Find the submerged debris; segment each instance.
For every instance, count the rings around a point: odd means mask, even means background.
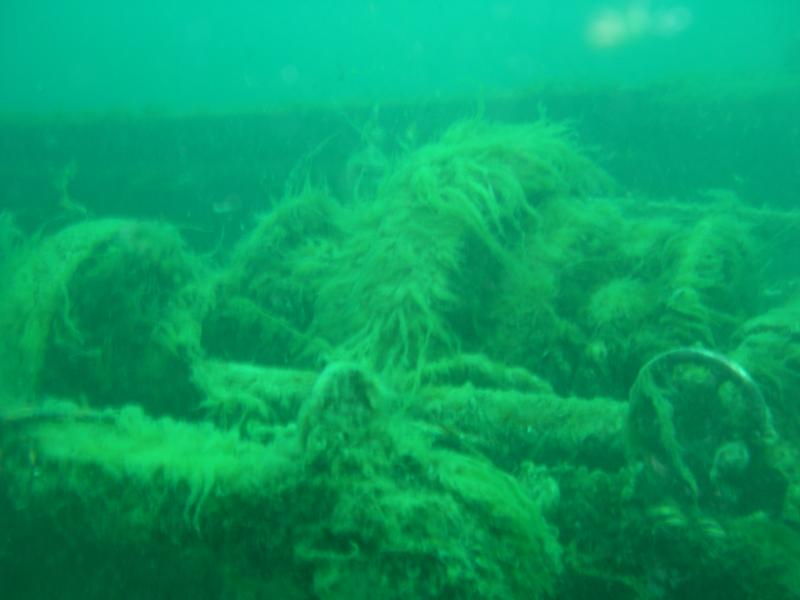
[[[753,209],[728,195],[698,205],[619,196],[619,186],[579,148],[570,128],[549,122],[516,125],[470,120],[372,170],[354,174],[359,186],[344,199],[308,182],[261,215],[228,255],[204,256],[189,247],[173,225],[132,219],[95,219],[26,239],[7,216],[0,216],[0,329],[0,556],[0,575],[35,596],[82,595],[89,589],[113,595],[214,598],[577,598],[794,597],[800,561],[800,422],[795,401],[800,391],[798,297],[772,294],[774,269],[753,268],[791,247],[797,214]],[[43,558],[64,578],[42,581],[24,570]],[[235,210],[236,197],[212,208],[223,216]]]

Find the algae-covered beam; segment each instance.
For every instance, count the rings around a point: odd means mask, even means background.
[[[526,372],[493,365],[494,371],[476,367],[473,360],[459,361],[469,366],[459,371],[449,368],[446,374],[427,375],[435,383],[410,393],[401,403],[408,405],[412,415],[441,428],[444,437],[454,444],[466,443],[501,466],[511,468],[524,460],[544,463],[569,462],[598,468],[617,469],[625,464],[624,427],[627,416],[627,404],[613,399],[562,397],[551,391],[547,385]],[[196,366],[194,379],[206,395],[205,405],[220,422],[227,425],[245,423],[247,432],[257,433],[260,427],[293,421],[303,400],[310,395],[317,374],[310,371],[272,368],[219,361],[206,361]],[[443,385],[439,381],[463,382],[459,385]],[[472,381],[481,381],[486,387],[473,386]]]
[[[467,385],[457,388],[431,388],[424,391],[418,409],[424,418],[438,424],[488,456],[499,465],[512,470],[523,461],[527,460],[543,464],[568,463],[612,470],[620,468],[625,464],[625,437],[624,430],[628,412],[627,403],[605,398],[585,399],[559,396],[551,392],[528,393],[478,388]]]

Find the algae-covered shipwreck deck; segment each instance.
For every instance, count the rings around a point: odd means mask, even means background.
[[[92,149],[95,159],[127,142],[130,164],[87,175],[87,146],[64,150],[63,124],[36,151],[56,155],[47,182],[24,172],[3,175],[9,210],[0,216],[0,575],[7,597],[60,598],[659,598],[794,599],[800,582],[800,215],[786,198],[762,197],[732,176],[730,187],[697,184],[692,192],[658,193],[670,179],[630,182],[637,160],[587,142],[580,125],[505,107],[505,111],[442,123],[442,112],[425,126],[373,111],[304,147],[291,134],[300,121],[287,118],[270,151],[214,152],[214,135],[230,141],[231,132],[175,121],[163,131],[169,146],[147,149],[146,120],[95,138],[117,142]],[[38,205],[21,203],[20,193],[41,194]],[[202,134],[206,155],[192,155]]]

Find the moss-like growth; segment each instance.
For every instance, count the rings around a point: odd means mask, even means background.
[[[342,237],[342,209],[325,190],[306,186],[300,193],[281,200],[273,210],[259,217],[256,226],[238,244],[216,283],[216,304],[206,317],[203,326],[203,345],[211,355],[227,359],[279,366],[316,365],[324,347],[308,333],[309,327],[314,316],[315,300],[320,279],[324,278],[336,244]]]
[[[71,226],[45,239],[29,250],[18,264],[3,295],[0,320],[8,334],[3,341],[3,365],[11,371],[9,375],[16,397],[30,399],[44,393],[85,397],[94,405],[115,405],[136,401],[156,413],[186,413],[198,399],[188,381],[191,362],[200,355],[198,323],[205,296],[196,285],[202,272],[199,265],[187,251],[176,229],[166,224],[105,219]]]
[[[560,570],[560,547],[541,513],[541,507],[516,480],[493,467],[488,461],[438,446],[439,432],[424,424],[393,415],[391,398],[369,374],[352,364],[333,364],[322,374],[300,417],[299,427],[308,477],[307,494],[321,500],[313,504],[314,518],[304,532],[296,551],[299,559],[314,566],[314,593],[325,598],[425,598],[458,597],[504,598],[513,597],[544,598],[554,591],[554,580]]]
[[[539,223],[515,250],[513,267],[507,270],[499,292],[489,302],[494,324],[487,332],[487,338],[496,356],[509,363],[522,365],[545,378],[562,394],[625,396],[639,364],[632,364],[650,342],[651,329],[641,327],[647,316],[657,309],[657,281],[647,265],[658,230],[641,226],[641,220],[627,214],[631,207],[625,199],[555,197],[539,206]],[[648,236],[648,244],[643,243],[639,236]]]
[[[612,279],[594,291],[588,303],[588,320],[599,329],[614,328],[624,331],[629,331],[640,325],[647,317],[653,313],[655,308],[652,294],[644,283],[628,276]]]
[[[486,317],[483,307],[499,285],[511,259],[510,251],[537,220],[538,205],[555,194],[582,193],[609,187],[609,179],[577,150],[565,128],[545,123],[516,126],[469,121],[452,127],[439,141],[410,154],[382,184],[377,200],[367,213],[355,215],[351,234],[335,258],[334,269],[322,286],[315,316],[315,330],[339,347],[344,356],[366,361],[381,371],[421,371],[426,363],[480,340]]]
[[[94,248],[113,236],[120,224],[116,221],[104,221],[68,229],[63,233],[44,240],[36,247],[31,248],[16,265],[0,297],[0,322],[7,333],[2,340],[2,364],[4,371],[3,379],[17,398],[31,400],[40,390],[48,341],[53,324],[68,307],[65,286],[83,260],[90,256]]]
[[[255,223],[228,251],[197,257],[170,224],[104,218],[23,239],[9,215],[0,215],[0,526],[0,581],[20,596],[256,598],[711,598],[790,597],[797,585],[800,455],[797,251],[798,214],[752,208],[729,193],[708,193],[702,202],[665,202],[617,194],[607,175],[582,153],[569,129],[552,123],[509,125],[472,120],[455,125],[434,142],[391,160],[355,154],[348,165],[340,152],[313,153],[346,189],[336,198],[326,189],[306,185],[257,216],[225,214],[228,223]],[[44,559],[53,578],[39,576]]]
[[[425,389],[413,407],[413,413],[441,426],[450,446],[467,451],[478,451],[509,472],[517,473],[525,460],[532,460],[541,465],[577,464],[612,470],[620,469],[626,463],[624,432],[628,408],[625,403],[601,397],[586,399],[560,396],[548,390],[530,390],[526,392],[488,388],[476,388],[468,385],[460,387],[433,387]]]
[[[800,340],[797,335],[797,324],[800,320],[800,298],[794,301],[768,311],[749,320],[742,325],[735,336],[738,342],[734,355],[750,370],[765,392],[765,396],[774,414],[776,426],[781,434],[795,443],[800,442],[800,414],[797,409],[797,399],[800,395]]]
[[[310,392],[316,377],[316,372],[274,368],[246,363],[234,363],[215,360],[197,361],[193,368],[192,379],[204,396],[202,406],[213,420],[226,429],[237,428],[244,433],[260,438],[271,435],[276,428],[295,421],[300,405]]]
[[[740,321],[754,310],[757,286],[754,241],[748,225],[737,218],[731,205],[723,204],[717,206],[691,227],[675,235],[664,247],[668,268],[665,274],[665,292],[668,296],[661,320],[672,336],[675,344],[699,344],[709,347],[724,347]]]
[[[212,568],[216,560],[237,577],[260,575],[263,582],[292,582],[302,573],[303,597],[341,598],[550,597],[561,569],[561,547],[543,516],[541,503],[555,498],[532,479],[524,486],[483,458],[442,446],[440,429],[402,416],[392,394],[368,372],[354,365],[336,363],[324,370],[301,409],[297,425],[282,426],[268,442],[244,439],[237,431],[222,431],[208,423],[186,423],[164,418],[155,421],[136,408],[96,412],[50,404],[6,422],[2,440],[4,480],[0,501],[22,508],[35,520],[15,524],[12,538],[42,523],[76,529],[71,537],[86,545],[111,545],[119,558],[143,552],[169,553],[179,547],[198,558],[192,569]],[[36,455],[38,474],[31,483],[26,456],[32,447]],[[225,571],[216,567],[212,580],[217,587]],[[96,585],[104,579],[101,572],[91,578]],[[115,510],[106,510],[111,497]]]
[[[301,587],[285,564],[290,555],[291,502],[287,493],[300,478],[297,443],[289,427],[267,445],[242,439],[238,432],[220,430],[207,423],[185,423],[166,418],[154,420],[135,407],[99,412],[47,403],[2,430],[0,463],[4,476],[0,491],[0,519],[7,533],[0,544],[4,559],[0,568],[8,588],[39,597],[100,597],[110,593],[122,597],[153,594],[162,598],[189,593],[194,597],[208,598],[239,594],[248,580],[257,581],[260,593]],[[43,555],[54,568],[49,578],[32,577],[31,564],[40,566]]]

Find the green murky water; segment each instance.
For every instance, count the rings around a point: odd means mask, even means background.
[[[136,5],[5,2],[0,9],[0,544],[0,594],[5,598],[327,598],[792,599],[800,588],[800,122],[800,9],[779,2],[513,1],[457,3],[337,2]]]

